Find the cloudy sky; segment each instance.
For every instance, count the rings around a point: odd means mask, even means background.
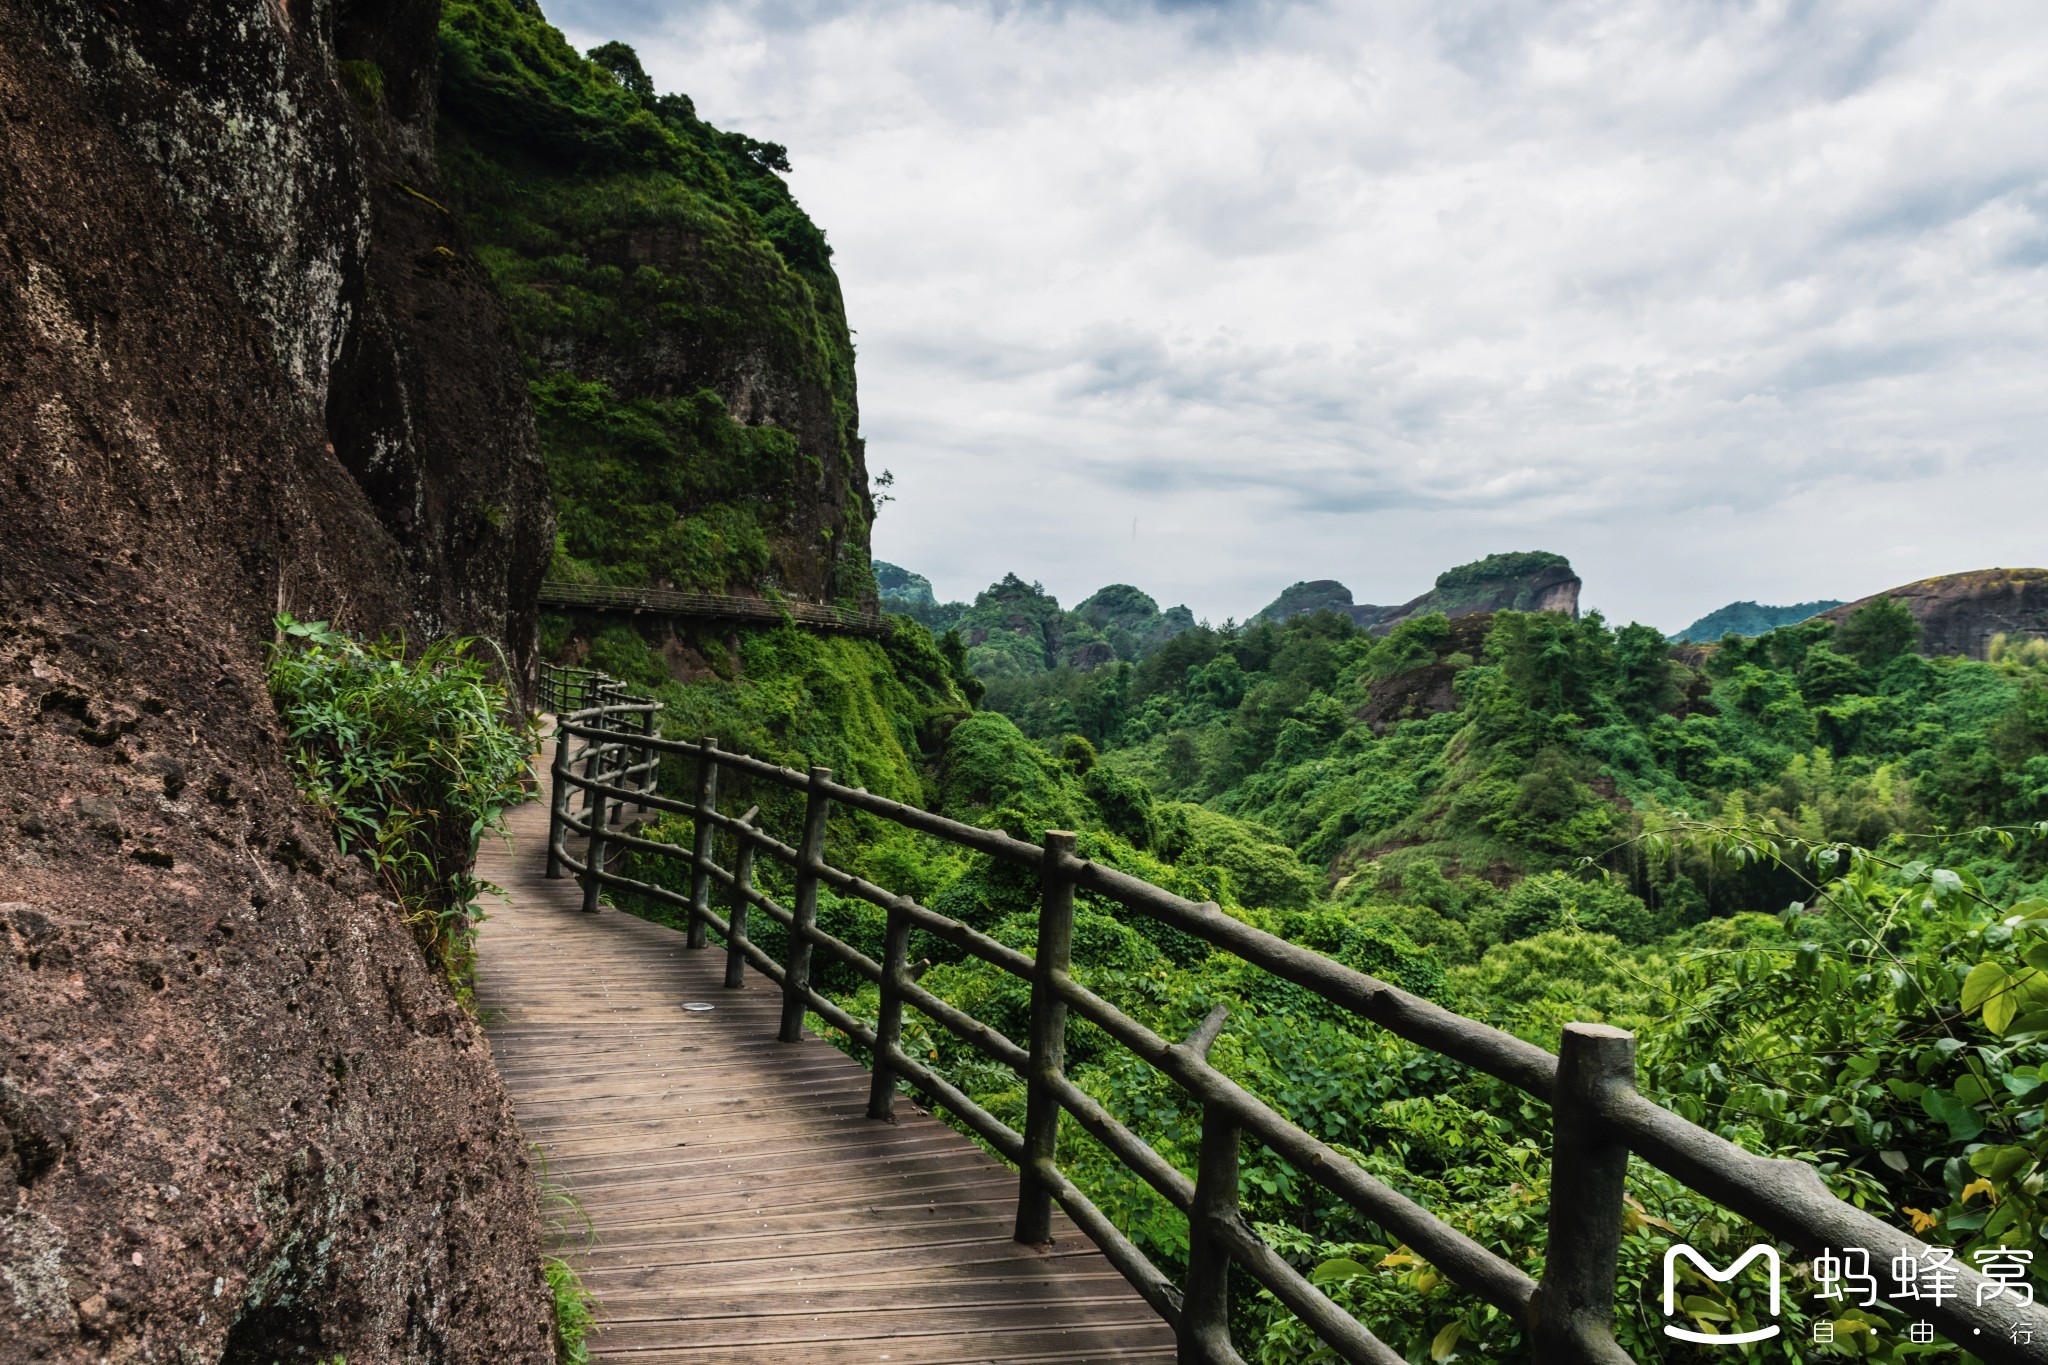
[[[897,475],[875,550],[963,597],[1012,569],[1072,601],[1121,580],[1217,620],[1247,616],[1296,579],[1337,577],[1368,603],[1406,600],[1445,566],[1500,549],[1565,552],[1586,579],[1586,604],[1674,629],[1725,601],[1851,597],[1937,572],[2048,561],[2048,458],[2048,33],[2034,4],[1360,0],[1356,3],[943,3],[939,0],[542,0],[575,43],[632,42],[660,87],[688,92],[710,121],[789,145],[796,193],[833,242],[856,336],[870,467]]]

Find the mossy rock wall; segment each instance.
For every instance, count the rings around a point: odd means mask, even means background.
[[[580,57],[536,10],[505,0],[455,0],[443,9],[442,154],[454,209],[467,221],[510,312],[523,351],[560,522],[554,571],[571,579],[873,605],[867,541],[873,516],[860,437],[851,340],[824,236],[794,202],[775,168],[788,166],[782,149],[704,124],[684,95],[656,96],[629,49],[612,44],[607,66]]]

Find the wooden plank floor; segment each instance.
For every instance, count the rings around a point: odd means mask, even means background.
[[[491,1046],[527,1137],[545,1152],[551,1177],[579,1200],[595,1231],[576,1230],[559,1248],[601,1303],[594,1358],[638,1362],[1000,1362],[1171,1361],[1171,1333],[1069,1221],[1056,1214],[1054,1247],[1039,1251],[1010,1241],[1016,1177],[954,1131],[901,1100],[895,1125],[866,1120],[867,1069],[813,1035],[792,1046],[774,1041],[780,997],[757,973],[737,992],[722,989],[723,951],[686,951],[682,934],[609,909],[584,917],[575,883],[545,879],[546,793],[510,817],[513,845],[486,848],[479,871],[510,894],[481,928],[477,999],[489,1013]],[[712,1003],[712,1011],[684,1011],[684,1002]]]

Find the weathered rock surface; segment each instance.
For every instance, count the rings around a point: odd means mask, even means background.
[[[1819,618],[1838,622],[1881,595],[1906,606],[1921,626],[1920,652],[1931,655],[1955,655],[1984,660],[1994,637],[2004,635],[2013,642],[2048,637],[2048,568],[1997,568],[1927,578],[1821,612]]]
[[[433,5],[418,1],[131,7],[0,0],[0,498],[0,1315],[0,1360],[15,1361],[548,1361],[532,1170],[480,1033],[429,974],[396,908],[295,795],[261,668],[278,607],[359,627],[489,633],[531,650],[533,593],[549,534],[530,421],[498,304],[432,200]],[[381,64],[382,95],[359,106],[343,91],[344,59]]]

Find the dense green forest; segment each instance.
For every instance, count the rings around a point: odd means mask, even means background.
[[[1611,1020],[1638,1032],[1644,1088],[1662,1103],[1760,1152],[1805,1156],[1844,1195],[1938,1242],[2041,1247],[2041,1042],[2048,1029],[2048,910],[2034,828],[2048,813],[2048,674],[2031,662],[1923,658],[1911,616],[1883,599],[1841,624],[1811,623],[1698,649],[1590,614],[1422,615],[1375,636],[1332,611],[1237,626],[1127,632],[1115,659],[1076,667],[1059,604],[1014,576],[990,587],[925,658],[924,730],[899,749],[930,807],[1033,839],[1050,827],[1080,830],[1082,851],[1551,1048],[1568,1020]],[[1386,1035],[1142,917],[1092,903],[1076,929],[1080,975],[1164,1035],[1182,1035],[1215,1003],[1234,1011],[1216,1055],[1246,1085],[1389,1181],[1533,1270],[1546,1204],[1547,1115],[1515,1092]],[[1265,1153],[1248,1154],[1244,1198],[1264,1234],[1411,1358],[1508,1358],[1516,1330]],[[890,827],[853,827],[833,856],[1021,949],[1034,942],[1035,888],[994,866]],[[1755,1237],[1740,1221],[1639,1165],[1624,1257],[1638,1301],[1623,1338],[1643,1358],[1680,1359],[1658,1330],[1655,1261],[1675,1230],[1712,1244]],[[1200,1117],[1171,1085],[1081,1028],[1073,1056],[1079,1082],[1188,1168]],[[1063,1136],[1062,1161],[1149,1251],[1171,1266],[1184,1251],[1180,1219],[1078,1132]],[[1020,1037],[1026,986],[920,935],[927,987]],[[999,1117],[1021,1120],[1022,1082],[932,1027],[917,1041]],[[1841,1313],[1836,1348],[1810,1347],[1796,1328],[1776,1358],[1904,1358],[1900,1326],[1879,1309]],[[1270,1298],[1245,1297],[1239,1335],[1266,1361],[1311,1359],[1311,1345]],[[1689,1302],[1699,1324],[1743,1327],[1761,1310],[1744,1292],[1703,1283]],[[870,952],[879,951],[880,912],[827,896],[823,923]],[[964,657],[984,666],[982,710],[935,710]],[[691,715],[688,733],[754,724],[743,700]],[[1039,652],[963,644],[973,612]],[[781,739],[755,728],[755,742],[816,759],[830,740]],[[874,996],[850,975],[833,983],[872,1018]],[[905,619],[901,640],[932,638]]]

